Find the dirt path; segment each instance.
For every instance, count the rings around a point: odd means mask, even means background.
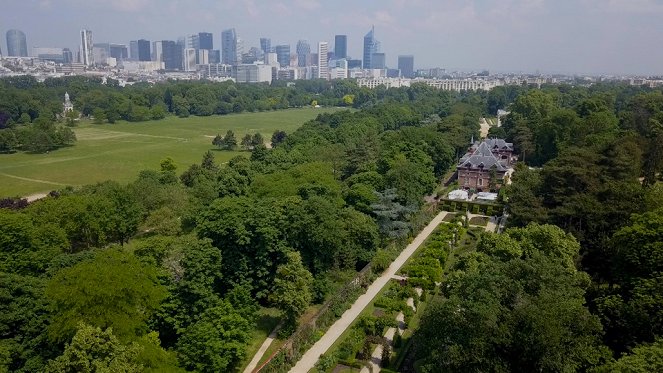
[[[314,367],[320,356],[326,352],[332,345],[351,324],[403,265],[417,249],[443,220],[448,212],[442,212],[433,219],[401,253],[392,263],[387,270],[369,286],[365,294],[361,295],[354,303],[329,329],[302,357],[298,363],[289,371],[292,373],[307,372]]]
[[[27,181],[46,184],[60,186],[65,186],[66,184],[55,182],[37,179],[27,178],[4,173],[0,173],[0,175],[25,181]]]
[[[481,126],[480,133],[482,138],[486,138],[488,135],[488,134],[490,127],[489,123],[487,122],[485,118],[482,117],[480,120],[480,128]]]
[[[273,342],[276,339],[278,331],[281,327],[281,323],[279,323],[266,339],[263,343],[250,362],[243,372],[244,373],[250,373],[254,371],[261,359],[269,347]]]

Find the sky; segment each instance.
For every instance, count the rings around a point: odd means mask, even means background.
[[[15,28],[26,33],[29,51],[33,46],[48,47],[68,47],[74,51],[78,50],[78,36],[81,28],[92,29],[94,42],[128,43],[141,38],[152,40],[175,40],[179,37],[204,31],[213,33],[215,49],[220,49],[220,31],[233,27],[245,42],[245,50],[252,46],[259,46],[259,37],[270,37],[273,45],[290,43],[293,53],[298,39],[307,39],[314,46],[319,41],[328,41],[333,49],[334,34],[348,34],[348,54],[361,60],[363,38],[373,24],[389,67],[396,67],[398,54],[415,55],[415,68],[441,67],[450,70],[474,70],[487,69],[493,72],[529,72],[579,74],[618,74],[663,75],[663,0],[331,0],[327,1],[313,0],[0,0],[0,34]],[[0,45],[6,54],[4,36]]]

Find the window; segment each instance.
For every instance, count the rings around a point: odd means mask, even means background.
[[[478,179],[478,186],[483,186],[483,179]]]

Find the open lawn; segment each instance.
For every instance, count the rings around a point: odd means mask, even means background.
[[[315,118],[319,113],[346,110],[338,108],[303,108],[257,113],[246,113],[221,116],[180,118],[170,117],[162,120],[136,123],[121,122],[101,125],[84,122],[74,129],[78,140],[74,146],[57,150],[46,154],[0,154],[0,197],[29,195],[61,188],[67,185],[77,186],[110,180],[126,183],[136,178],[139,171],[147,169],[159,169],[160,161],[167,157],[173,158],[178,166],[178,172],[184,171],[189,165],[200,162],[206,150],[216,150],[211,141],[216,134],[225,135],[227,130],[233,130],[239,143],[245,134],[260,132],[267,142],[275,130],[282,130],[291,133],[307,121]],[[236,155],[249,153],[236,151],[214,151],[217,163],[224,163]]]

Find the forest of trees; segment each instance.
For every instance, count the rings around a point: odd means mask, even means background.
[[[0,219],[0,371],[93,372],[235,371],[243,360],[261,305],[280,308],[286,333],[295,330],[297,317],[313,302],[322,303],[334,290],[335,272],[359,270],[391,242],[412,234],[409,219],[467,148],[470,138],[478,138],[479,118],[506,106],[511,110],[502,127],[491,131],[513,141],[523,160],[503,197],[510,213],[510,228],[502,235],[483,235],[476,252],[460,258],[443,282],[443,299],[429,306],[414,337],[415,366],[423,372],[456,371],[650,371],[659,364],[663,329],[663,243],[663,188],[660,182],[663,93],[618,85],[583,87],[499,87],[489,92],[443,92],[418,83],[408,88],[364,90],[349,82],[298,82],[296,87],[171,82],[152,86],[140,84],[124,88],[80,78],[36,82],[27,77],[0,83],[0,124],[16,126],[25,112],[34,120],[60,111],[58,98],[66,89],[85,116],[102,109],[108,122],[162,106],[164,115],[207,115],[248,110],[268,110],[310,104],[312,99],[331,105],[352,104],[361,110],[322,114],[293,133],[274,133],[271,150],[249,138],[244,145],[252,150],[220,166],[209,151],[197,165],[177,165],[166,157],[158,171],[145,170],[126,186],[110,181],[76,189],[66,188],[32,204],[2,202]],[[234,148],[240,142],[227,132],[209,147]]]
[[[522,160],[504,197],[510,215],[509,228],[503,235],[485,235],[479,243],[478,252],[458,261],[443,286],[445,299],[427,312],[417,333],[416,356],[421,372],[460,371],[555,371],[650,372],[663,370],[663,332],[663,277],[663,186],[661,182],[663,167],[663,93],[659,90],[617,85],[596,85],[591,87],[551,86],[514,95],[502,128],[491,128],[491,133],[501,135],[514,142]],[[489,97],[510,97],[501,87],[490,92]]]

